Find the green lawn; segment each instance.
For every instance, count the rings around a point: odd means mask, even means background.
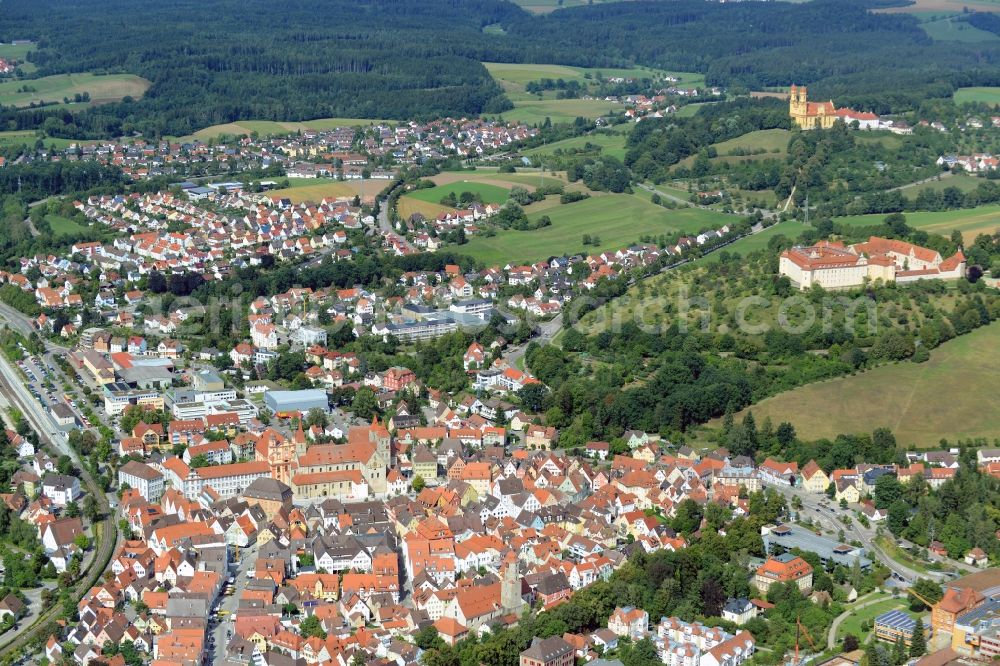
[[[565,185],[565,181],[550,175],[542,175],[541,173],[523,172],[513,174],[503,173],[484,174],[485,178],[491,181],[498,181],[529,186],[541,186],[539,185],[552,186]]]
[[[771,129],[754,131],[729,140],[713,144],[718,155],[710,160],[714,163],[724,162],[733,163],[753,160],[774,159],[784,159],[787,153],[787,147],[790,136],[790,131],[782,129]],[[692,155],[682,160],[679,164],[690,167],[694,164],[696,156]],[[691,107],[682,107],[682,111]]]
[[[22,61],[26,58],[27,54],[35,48],[35,44],[30,42],[22,44],[0,43],[0,58]]]
[[[1000,87],[968,87],[956,90],[954,94],[954,101],[959,104],[967,102],[981,102],[995,106],[1000,105]]]
[[[37,132],[33,130],[0,131],[0,146],[25,145],[34,145],[38,137]],[[94,141],[69,139],[50,137],[42,137],[44,145],[48,147],[54,146],[58,149],[64,149],[73,144],[83,144],[94,143]]]
[[[600,148],[600,154],[609,155],[623,161],[626,151],[625,146],[626,136],[622,134],[607,134],[601,133],[575,137],[555,142],[527,150],[522,153],[526,156],[545,155],[551,155],[557,150],[569,151],[582,149],[589,144]]]
[[[990,32],[977,28],[966,22],[950,18],[946,18],[922,23],[921,26],[928,35],[936,41],[947,41],[973,43],[999,41],[1000,37]]]
[[[553,79],[574,80],[582,83],[595,82],[602,78],[617,77],[647,78],[670,75],[680,79],[678,85],[689,87],[701,87],[705,86],[703,74],[688,72],[674,72],[644,68],[587,68],[535,63],[487,63],[483,64],[508,95],[516,108],[501,115],[503,119],[533,124],[542,123],[547,117],[553,122],[571,122],[578,117],[593,118],[625,110],[622,105],[594,99],[554,99],[555,92],[549,91],[541,98],[526,91],[526,84],[545,78]]]
[[[766,248],[771,238],[778,235],[783,235],[793,241],[807,228],[804,224],[793,221],[785,221],[774,225],[757,234],[740,239],[723,249],[731,254],[745,255],[757,250]],[[706,261],[714,261],[718,259],[719,251],[707,256]]]
[[[437,186],[432,188],[416,190],[404,196],[431,203],[440,203],[441,199],[451,194],[458,198],[462,192],[469,192],[479,195],[484,203],[492,203],[501,204],[507,200],[509,190],[493,185],[471,181],[463,181]]]
[[[362,193],[361,183],[368,183],[368,189],[362,192],[367,196],[374,195],[384,187],[384,182],[373,183],[369,181],[353,181],[345,182],[332,179],[298,179],[290,179],[290,185],[289,189],[274,190],[268,193],[272,196],[289,198],[293,203],[300,203],[305,201],[318,202],[327,198],[351,198]]]
[[[907,603],[902,599],[889,598],[872,604],[848,616],[838,628],[837,637],[838,644],[847,634],[852,634],[859,638],[863,645],[870,631],[862,630],[862,623],[873,620],[877,616],[894,609],[903,609]]]
[[[680,79],[679,85],[687,87],[699,87],[704,85],[704,75],[691,72],[677,72],[647,68],[588,68],[538,63],[499,63],[483,62],[493,78],[502,84],[518,84],[523,86],[529,82],[544,78],[586,81],[588,73],[595,82],[598,77],[649,78],[659,75],[671,75]]]
[[[26,74],[30,74],[36,70],[37,66],[26,60],[27,54],[35,49],[36,45],[32,43],[18,44],[0,43],[0,58],[8,60],[18,61],[18,67]]]
[[[907,198],[912,198],[916,196],[921,192],[926,190],[935,191],[940,191],[950,187],[956,187],[963,192],[968,192],[977,188],[984,180],[965,173],[958,172],[953,175],[941,178],[940,180],[935,180],[904,188],[901,190]]]
[[[276,136],[289,134],[306,129],[321,130],[334,129],[340,127],[352,127],[395,122],[382,119],[341,118],[322,118],[312,120],[296,122],[285,122],[265,120],[247,120],[210,126],[197,131],[192,135],[174,138],[181,141],[189,141],[195,139],[199,139],[204,141],[224,135],[239,135],[257,133],[264,136]]]
[[[937,447],[942,437],[953,441],[982,437],[992,440],[1000,430],[1000,395],[985,389],[1000,372],[1000,324],[995,323],[945,343],[931,352],[931,359],[924,363],[903,362],[881,366],[860,374],[807,385],[764,400],[751,408],[758,423],[769,416],[774,423],[789,421],[803,440],[831,438],[841,433],[870,433],[877,427],[889,427],[895,434],[900,446]]]
[[[36,132],[32,130],[27,130],[23,131],[12,131],[0,132],[0,146],[9,145],[15,145],[34,144],[37,138]]]
[[[932,571],[941,571],[941,565],[937,563],[933,564],[935,568],[931,568],[928,562],[918,559],[898,546],[896,542],[891,538],[884,536],[875,538],[876,543],[889,557],[905,566],[922,573],[928,573]]]
[[[137,98],[144,94],[150,83],[140,77],[128,74],[98,75],[88,73],[56,75],[35,79],[0,82],[0,105],[23,107],[35,103],[51,103],[62,104],[65,97],[72,99],[75,94],[89,93],[91,105],[117,101],[126,96]],[[26,85],[30,89],[25,92],[17,92]]]
[[[577,7],[592,4],[591,0],[514,0],[514,2],[525,10],[529,12],[538,14],[551,12],[561,8]],[[621,0],[592,0],[598,3],[617,2]]]
[[[694,117],[704,105],[714,103],[712,102],[703,102],[701,103],[694,103],[685,105],[679,108],[677,112],[677,117]]]
[[[580,99],[544,99],[542,100],[533,100],[515,101],[515,108],[502,114],[503,121],[513,121],[532,125],[543,124],[547,117],[554,123],[567,123],[572,122],[578,117],[593,119],[611,114],[624,112],[624,106],[618,103],[592,99],[588,100]]]
[[[545,213],[553,221],[551,226],[531,231],[501,231],[492,237],[475,237],[467,244],[456,249],[458,253],[471,255],[489,265],[500,265],[513,261],[537,261],[554,255],[601,251],[621,248],[638,240],[640,236],[666,234],[677,232],[694,233],[704,228],[721,226],[735,218],[719,213],[697,209],[670,210],[652,204],[635,195],[621,194],[608,194],[573,203],[548,208],[541,212],[533,213],[528,209],[530,219],[536,219]],[[602,243],[599,247],[582,245],[583,234],[598,235]]]
[[[992,233],[1000,228],[1000,205],[995,204],[973,208],[945,211],[905,213],[907,225],[932,233],[948,236],[954,230],[960,230],[966,242],[972,242],[979,233]],[[877,225],[885,218],[883,214],[838,217],[834,219],[839,223],[853,225]],[[909,197],[910,190],[904,190]]]
[[[778,129],[753,131],[733,139],[714,144],[719,156],[725,156],[737,151],[765,151],[765,153],[785,153],[791,134],[788,130]]]
[[[52,232],[56,237],[61,236],[77,234],[86,231],[86,227],[71,219],[55,214],[48,214],[45,218],[51,228]]]

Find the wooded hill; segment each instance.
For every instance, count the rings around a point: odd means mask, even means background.
[[[327,116],[409,118],[500,112],[511,104],[480,62],[544,62],[595,67],[643,65],[705,73],[708,84],[740,89],[806,83],[813,96],[883,112],[911,107],[929,97],[948,97],[956,86],[1000,84],[1000,46],[989,43],[934,43],[910,16],[869,13],[862,1],[816,0],[806,3],[714,3],[697,0],[603,4],[560,10],[545,16],[530,15],[504,0],[426,0],[416,4],[394,0],[332,0],[319,4],[301,0],[273,3],[262,0],[219,0],[210,4],[191,0],[97,0],[93,2],[8,0],[0,17],[0,40],[35,39],[40,48],[30,55],[39,76],[78,71],[135,73],[154,83],[142,100],[126,100],[73,114],[57,109],[0,112],[0,129],[23,129],[42,126],[54,136],[97,136],[137,130],[150,135],[183,135],[205,126],[242,119],[299,120]]]

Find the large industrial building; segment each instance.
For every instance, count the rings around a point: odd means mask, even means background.
[[[313,409],[320,409],[325,412],[329,410],[329,403],[326,391],[319,389],[268,391],[264,396],[265,406],[275,414],[305,413]]]
[[[863,548],[837,542],[818,535],[806,529],[792,525],[763,526],[761,530],[764,543],[769,553],[775,554],[790,551],[797,548],[802,551],[816,553],[825,567],[838,563],[850,569],[856,560],[862,570],[867,570],[871,567],[872,561],[865,557],[865,552]]]

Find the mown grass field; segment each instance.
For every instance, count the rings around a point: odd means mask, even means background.
[[[953,97],[955,102],[960,104],[967,102],[979,102],[995,106],[1000,105],[1000,87],[968,87],[956,90]]]
[[[904,609],[907,603],[902,599],[890,598],[878,601],[851,614],[844,620],[838,628],[837,637],[838,641],[842,640],[845,635],[852,634],[860,639],[861,643],[865,643],[871,631],[862,629],[862,625],[872,620],[882,614],[895,609]],[[870,601],[874,598],[865,600]]]
[[[496,168],[485,167],[472,171],[445,171],[428,178],[437,185],[446,185],[457,182],[480,183],[497,186],[503,189],[508,189],[515,185],[520,185],[531,191],[541,185],[567,185],[564,176],[564,172],[548,172],[542,173],[536,170],[527,170],[516,173],[499,173]]]
[[[567,123],[572,122],[578,117],[593,119],[617,112],[622,113],[625,107],[618,103],[592,99],[568,99],[564,100],[554,99],[515,101],[515,108],[502,114],[502,120],[519,122],[531,125],[543,124],[547,117],[553,123]]]
[[[685,105],[679,108],[676,114],[677,117],[693,117],[699,112],[702,107],[713,102],[704,102],[700,103],[694,103]]]
[[[44,218],[49,224],[53,234],[57,237],[76,234],[84,231],[88,228],[81,225],[77,222],[71,219],[55,214],[49,214]]]
[[[745,255],[757,250],[766,248],[771,238],[778,235],[783,235],[793,241],[807,228],[804,224],[794,221],[784,221],[771,226],[756,234],[742,238],[724,248],[724,251],[741,255]],[[705,258],[706,261],[714,261],[718,259],[719,251]]]
[[[590,0],[514,0],[514,2],[525,10],[532,13],[539,14],[548,13],[563,8],[583,6],[590,3]],[[598,3],[617,2],[622,0],[593,0]]]
[[[774,423],[791,422],[802,439],[831,438],[840,433],[871,433],[875,428],[887,426],[895,433],[900,446],[936,447],[943,437],[955,442],[960,439],[982,437],[992,440],[1000,430],[1000,394],[984,389],[1000,371],[1000,324],[995,323],[947,342],[931,352],[930,361],[920,364],[906,362],[878,367],[860,374],[803,386],[765,400],[750,408],[758,422],[769,416]]]
[[[412,215],[418,213],[428,219],[436,218],[440,213],[454,211],[452,208],[435,203],[428,202],[406,196],[401,196],[398,201],[397,208],[398,215],[405,220]]]
[[[974,208],[946,211],[905,213],[907,225],[932,233],[948,236],[954,230],[959,230],[966,242],[971,243],[980,233],[992,233],[1000,229],[1000,205],[989,205]],[[877,225],[884,219],[885,215],[863,215],[834,218],[840,224],[861,225]],[[912,190],[904,190],[909,197]]]
[[[787,146],[791,134],[788,130],[781,129],[757,130],[729,140],[713,144],[718,156],[710,159],[714,163],[724,162],[733,163],[753,160],[774,159],[783,160],[787,154]],[[692,165],[696,159],[694,155],[683,160],[679,163],[688,166]],[[755,153],[756,154],[737,155],[731,154],[735,152]]]
[[[1000,37],[990,32],[977,28],[966,22],[949,17],[921,23],[921,27],[934,41],[948,41],[974,43],[998,41]]]
[[[26,58],[27,54],[36,47],[33,42],[19,44],[5,43],[0,43],[0,58],[11,60],[15,60],[22,61]]]
[[[502,204],[507,200],[509,189],[473,180],[465,180],[437,186],[432,188],[416,190],[403,196],[431,203],[440,203],[441,199],[452,194],[457,198],[464,192],[469,192],[480,197],[484,203]]]
[[[594,99],[554,99],[555,91],[547,91],[541,98],[526,91],[526,84],[545,78],[554,79],[574,80],[582,83],[597,82],[598,78],[618,77],[651,78],[660,75],[673,75],[680,79],[679,85],[686,87],[704,87],[704,76],[698,73],[686,72],[671,72],[646,68],[586,68],[537,63],[488,63],[483,63],[492,77],[501,85],[516,108],[501,115],[504,120],[535,124],[542,123],[547,117],[553,122],[572,122],[577,116],[592,119],[623,109],[622,105]]]
[[[150,86],[150,82],[138,76],[127,74],[99,75],[87,73],[48,76],[37,79],[6,81],[0,84],[0,105],[22,107],[35,103],[49,103],[62,104],[65,97],[71,100],[75,94],[89,93],[90,97],[89,105],[93,105],[117,101],[127,96],[140,98]],[[27,85],[31,90],[27,92],[17,91]]]
[[[950,176],[943,177],[939,180],[934,180],[918,184],[911,187],[905,187],[900,190],[907,198],[912,198],[916,196],[921,192],[926,190],[933,191],[941,191],[950,187],[956,187],[963,192],[968,192],[973,190],[985,180],[965,173],[958,172]]]
[[[646,68],[588,68],[538,63],[495,63],[485,62],[484,65],[494,79],[504,86],[521,86],[511,90],[523,92],[526,83],[544,78],[587,81],[586,75],[590,74],[595,82],[599,74],[603,78],[615,77],[632,78],[651,78],[657,75],[672,75],[681,79],[679,84],[688,87],[699,87],[704,85],[704,75],[692,72],[676,72]]]
[[[307,201],[317,203],[327,198],[338,198],[360,196],[366,201],[374,199],[375,195],[385,187],[385,181],[338,181],[330,179],[289,179],[291,187],[268,192],[269,196],[286,197],[296,204]]]
[[[18,66],[26,75],[34,72],[37,68],[33,63],[27,62],[26,58],[27,54],[35,49],[36,45],[33,43],[15,44],[9,43],[0,43],[0,58],[8,60],[18,61]]]
[[[26,130],[24,131],[12,131],[0,132],[0,146],[9,145],[34,145],[38,137],[37,133],[32,130]],[[42,137],[45,146],[50,147],[54,145],[57,149],[63,149],[75,143],[83,144],[90,143],[94,141],[81,141],[70,139],[47,137]]]
[[[900,13],[922,15],[927,15],[928,13],[961,12],[966,8],[971,11],[1000,12],[1000,3],[995,0],[974,0],[967,2],[963,0],[916,0],[911,4],[900,6],[875,9],[875,13]]]
[[[790,131],[782,129],[770,129],[753,131],[736,138],[721,142],[714,145],[719,155],[724,157],[732,152],[740,150],[747,151],[764,151],[768,153],[785,152],[791,135]]]
[[[584,149],[588,144],[600,147],[600,155],[609,155],[620,160],[624,159],[626,151],[625,146],[626,138],[625,134],[591,134],[562,140],[527,150],[521,154],[529,157],[551,155],[558,150],[568,151]]]
[[[394,122],[382,119],[338,118],[323,118],[297,122],[284,122],[264,120],[247,120],[210,126],[197,131],[191,135],[176,138],[182,141],[197,139],[204,141],[224,135],[248,135],[256,132],[263,136],[271,136],[286,135],[305,129],[320,130],[334,129],[338,127],[352,127]]]
[[[492,237],[475,237],[455,251],[475,257],[489,265],[501,265],[511,261],[523,262],[540,260],[556,255],[600,251],[620,248],[638,240],[643,235],[657,235],[679,231],[694,233],[704,228],[721,226],[734,218],[719,213],[698,209],[669,210],[652,204],[638,196],[623,194],[606,194],[570,204],[553,206],[542,209],[527,208],[529,219],[535,220],[543,214],[548,215],[552,222],[552,226],[530,231],[501,231]],[[582,238],[584,234],[600,236],[601,246],[583,246]]]
[[[23,131],[12,131],[0,132],[0,146],[9,145],[15,145],[34,144],[37,138],[36,132],[32,130],[27,130]]]

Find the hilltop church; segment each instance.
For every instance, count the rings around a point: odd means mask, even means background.
[[[789,98],[789,114],[793,122],[803,130],[831,128],[838,119],[849,125],[857,120],[860,129],[877,129],[879,124],[879,118],[876,114],[868,112],[861,112],[846,108],[836,109],[832,101],[820,102],[809,102],[807,98],[807,89],[804,85],[800,87],[793,84],[790,89]]]

